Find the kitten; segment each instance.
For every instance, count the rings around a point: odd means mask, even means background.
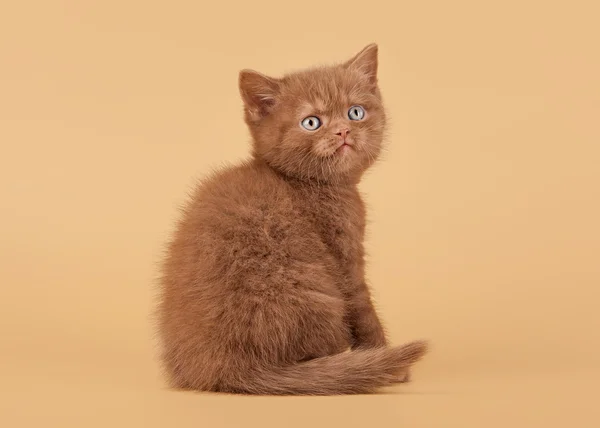
[[[371,44],[346,63],[300,71],[276,79],[245,69],[239,75],[240,91],[253,144],[252,159],[238,166],[222,170],[201,182],[186,207],[168,249],[162,273],[159,313],[164,366],[173,387],[234,393],[281,395],[330,395],[374,392],[377,388],[408,380],[409,367],[426,353],[427,343],[418,340],[398,347],[389,347],[366,285],[363,240],[366,211],[356,186],[365,170],[376,161],[381,150],[386,118],[377,81],[377,45]]]

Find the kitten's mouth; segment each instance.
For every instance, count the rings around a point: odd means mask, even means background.
[[[345,141],[343,143],[339,145],[335,151],[337,153],[343,153],[354,148],[353,147],[349,142]]]

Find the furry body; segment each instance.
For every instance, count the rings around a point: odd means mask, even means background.
[[[298,72],[277,80],[246,70],[240,73],[240,89],[245,106],[245,117],[253,138],[253,158],[245,163],[219,171],[201,182],[185,207],[165,259],[161,284],[162,299],[159,309],[164,366],[173,386],[198,390],[258,394],[296,394],[325,395],[373,392],[379,387],[405,380],[410,366],[426,352],[425,342],[414,342],[398,347],[388,346],[384,331],[373,307],[365,278],[364,249],[365,209],[356,186],[363,172],[376,160],[380,152],[385,126],[385,115],[376,80],[377,48],[372,44],[346,64]],[[347,119],[348,107],[361,104],[368,115],[358,124]],[[322,123],[321,128],[310,132],[298,125],[301,119],[313,113]]]

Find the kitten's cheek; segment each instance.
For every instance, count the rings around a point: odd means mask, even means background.
[[[330,152],[331,150],[330,145],[328,141],[320,140],[313,146],[313,151],[317,156],[321,157],[325,157],[331,154]]]

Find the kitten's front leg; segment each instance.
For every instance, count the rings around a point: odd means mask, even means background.
[[[373,305],[367,285],[361,282],[361,285],[351,299],[351,321],[353,337],[352,349],[361,348],[367,348],[387,346],[387,341],[383,327]],[[410,382],[411,378],[410,368],[407,368],[398,374],[397,383],[403,383]]]
[[[383,327],[372,303],[369,291],[366,284],[362,283],[351,298],[350,305],[350,316],[353,339],[352,348],[369,348],[387,346],[387,341]]]

